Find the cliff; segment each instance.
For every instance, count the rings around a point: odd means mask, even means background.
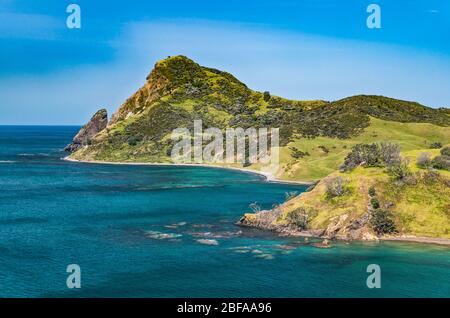
[[[86,125],[82,127],[73,139],[72,143],[65,147],[65,151],[74,152],[79,149],[89,144],[91,139],[92,138],[104,129],[106,128],[108,122],[107,111],[106,109],[101,109],[95,113]]]

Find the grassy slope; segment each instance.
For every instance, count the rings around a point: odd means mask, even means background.
[[[311,191],[302,194],[288,201],[280,206],[281,216],[277,219],[276,224],[287,224],[288,214],[303,206],[309,211],[313,211],[313,217],[310,224],[310,229],[325,229],[343,215],[348,216],[345,223],[347,225],[367,212],[367,207],[370,201],[368,190],[371,185],[375,187],[380,204],[384,206],[389,203],[394,204],[389,208],[393,213],[395,221],[400,234],[422,236],[450,238],[450,204],[448,199],[450,195],[450,187],[441,181],[431,182],[426,182],[422,175],[426,172],[416,167],[415,163],[410,163],[411,167],[417,172],[417,185],[398,184],[392,181],[382,168],[358,168],[349,173],[334,172],[328,177],[341,176],[348,182],[349,192],[344,196],[332,199],[327,199],[325,183],[321,182]],[[450,178],[450,172],[440,170],[441,178]],[[410,158],[414,158],[415,151],[404,153]],[[345,231],[338,234],[345,235]]]
[[[301,180],[308,181],[320,179],[337,170],[339,166],[343,163],[345,157],[353,145],[360,143],[370,143],[384,141],[388,141],[398,143],[401,147],[402,151],[419,150],[427,151],[428,145],[432,142],[439,141],[444,143],[450,139],[450,127],[443,127],[425,123],[403,123],[387,121],[371,117],[370,125],[361,135],[348,139],[339,139],[327,137],[307,138],[298,139],[288,145],[310,154],[310,155],[297,160],[291,157],[291,151],[285,146],[280,152],[280,161],[284,166],[284,171],[279,175],[282,179],[291,180]],[[330,151],[326,153],[317,146],[324,146]]]

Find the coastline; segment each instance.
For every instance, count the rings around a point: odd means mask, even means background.
[[[398,237],[384,237],[380,238],[380,240],[385,241],[392,241],[411,242],[418,243],[433,244],[445,246],[450,246],[450,239],[444,238],[423,237],[415,236],[400,236]]]
[[[93,160],[90,161],[86,160],[81,160],[70,158],[70,156],[66,156],[61,159],[65,161],[82,163],[99,164],[122,165],[127,165],[150,166],[175,166],[198,167],[215,168],[224,169],[256,174],[264,177],[265,181],[268,182],[290,184],[302,185],[307,186],[314,184],[314,182],[302,181],[283,180],[276,178],[273,174],[256,170],[234,167],[205,164],[174,163],[160,163],[138,162],[116,162]]]
[[[256,174],[264,177],[265,181],[268,182],[303,185],[311,185],[315,183],[313,182],[282,180],[275,178],[272,174],[255,170],[233,167],[220,166],[204,164],[186,164],[164,163],[152,163],[130,162],[114,162],[93,160],[91,161],[74,159],[67,156],[60,159],[65,161],[78,163],[99,164],[122,165],[154,166],[176,166],[199,167],[215,168],[233,170],[243,172]],[[450,247],[450,239],[445,238],[421,237],[410,235],[405,235],[401,236],[396,236],[380,237],[378,241],[394,241],[416,243],[431,244]],[[264,228],[240,224],[242,226],[246,226],[258,228],[271,231],[276,232],[280,235],[306,237],[322,239],[323,237],[315,235],[317,233],[303,232],[281,231],[282,232],[269,228]]]
[[[260,230],[272,232],[279,236],[311,238],[315,239],[324,240],[324,239],[333,241],[334,240],[340,242],[350,242],[352,241],[347,239],[336,237],[332,238],[325,236],[320,235],[324,230],[306,230],[300,231],[295,229],[287,228],[280,228],[268,226],[267,227],[259,225],[253,225],[241,223],[242,219],[236,223],[237,225],[247,227],[260,229]],[[450,247],[450,239],[446,238],[427,237],[410,235],[402,235],[400,236],[389,236],[379,237],[375,240],[354,240],[360,242],[370,242],[393,241],[409,243],[431,244]]]

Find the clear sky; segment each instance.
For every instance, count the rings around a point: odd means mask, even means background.
[[[23,0],[0,0],[0,124],[83,124],[99,107],[106,107],[111,113],[142,84],[156,61],[171,55],[183,54],[204,65],[231,72],[251,88],[294,99],[319,99],[334,100],[357,94],[376,94],[416,101],[433,107],[450,106],[450,1],[444,0],[334,0],[306,0],[302,1],[270,0],[185,1],[133,0],[122,1],[86,0]],[[81,7],[81,29],[69,29],[66,25],[66,8],[72,2]],[[369,29],[366,24],[367,15],[366,8],[373,2],[381,7],[381,29]]]

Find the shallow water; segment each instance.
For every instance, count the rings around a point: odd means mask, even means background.
[[[411,243],[388,242],[384,243],[334,243],[331,249],[316,248],[297,238],[282,238],[263,231],[238,227],[235,223],[243,213],[249,212],[249,204],[256,201],[264,208],[283,202],[286,192],[306,190],[304,186],[267,183],[258,175],[214,168],[99,165],[66,162],[59,159],[64,155],[61,151],[79,127],[26,127],[0,126],[0,297],[78,297],[83,296],[106,297],[190,297],[349,297],[422,296],[450,297],[450,249],[446,247]],[[73,263],[81,266],[81,289],[67,289],[66,284],[66,266]],[[366,285],[366,269],[369,264],[381,265],[381,289],[369,289]]]

